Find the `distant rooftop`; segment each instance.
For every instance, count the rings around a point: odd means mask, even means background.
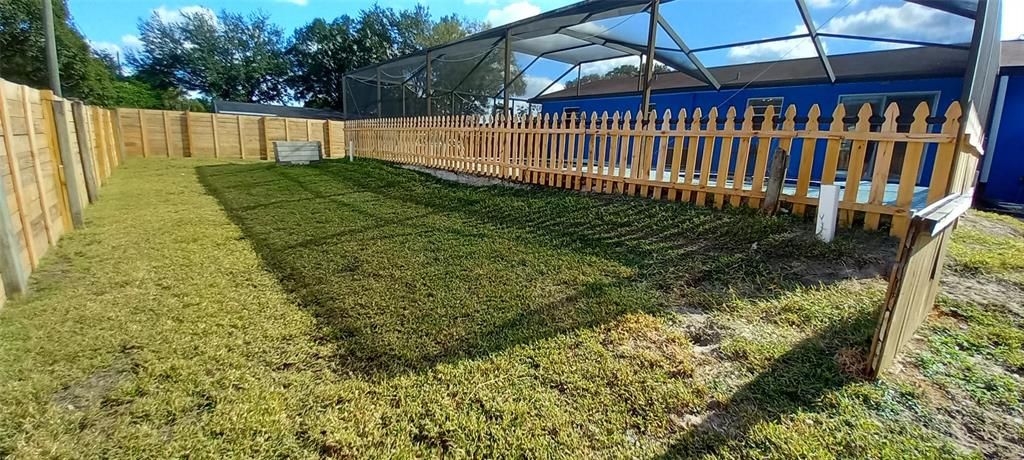
[[[964,74],[968,53],[961,49],[933,47],[916,47],[900,49],[830,56],[837,82],[889,78],[960,76]],[[723,89],[751,86],[774,86],[792,84],[827,83],[821,73],[820,61],[816,58],[804,58],[773,62],[765,62],[714,67],[708,69],[721,84]],[[637,93],[639,89],[637,76],[625,76],[595,81],[581,85],[578,92],[575,85],[536,97],[534,101],[605,95]],[[697,89],[708,89],[705,83],[681,72],[669,72],[656,75],[651,89],[655,91]],[[1002,41],[1000,64],[1002,68],[1024,67],[1024,40]]]
[[[213,105],[215,113],[243,115],[268,116],[290,118],[319,119],[342,120],[346,119],[345,114],[341,112],[327,109],[323,109],[252,103],[214,100]]]

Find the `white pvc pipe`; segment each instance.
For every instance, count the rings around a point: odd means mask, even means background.
[[[835,185],[821,185],[819,193],[819,202],[817,210],[816,225],[816,235],[821,241],[830,242],[834,239],[837,225],[840,190],[840,187]]]

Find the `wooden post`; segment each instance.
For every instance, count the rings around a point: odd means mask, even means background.
[[[0,272],[2,276],[3,285],[6,293],[11,294],[17,293],[22,294],[28,292],[28,283],[29,271],[23,264],[20,251],[20,245],[8,205],[5,187],[0,186]],[[5,137],[10,134],[4,129]]]
[[[171,139],[170,137],[171,133],[169,120],[167,111],[161,111],[165,141],[166,156],[169,157],[171,156]]]
[[[185,140],[188,144],[188,147],[182,148],[182,156],[189,158],[195,157],[195,153],[192,149],[192,112],[187,110],[185,112]]]
[[[143,111],[142,109],[138,109],[138,115],[140,128],[141,142],[142,154],[143,158],[148,157],[148,139],[147,137]]]
[[[306,141],[312,141],[312,120],[308,119],[306,121]]]
[[[325,157],[330,158],[332,157],[332,148],[331,141],[332,143],[331,128],[331,120],[325,120],[323,126],[324,127],[323,140]]]
[[[78,174],[76,170],[68,126],[68,121],[66,116],[65,101],[61,100],[52,100],[53,118],[60,157],[64,172],[64,184],[68,198],[67,203],[73,228],[79,229],[84,227],[83,200],[79,193]]]
[[[289,124],[289,119],[287,118],[283,118],[284,126],[285,137],[285,141],[291,141],[290,129]]]
[[[8,137],[4,143],[8,166],[11,174],[12,186],[15,195],[25,248],[29,258],[30,263],[33,268],[38,264],[38,256],[35,251],[34,242],[31,236],[31,226],[28,219],[25,199],[22,186],[20,165],[13,148],[13,144]],[[4,133],[11,133],[13,138],[13,130],[7,105],[6,90],[9,83],[0,79],[0,126]],[[7,282],[7,273],[4,273],[4,282]]]
[[[94,154],[89,137],[89,129],[86,123],[86,115],[84,103],[77,101],[72,103],[72,107],[73,117],[76,129],[76,135],[86,188],[89,202],[94,204],[98,199],[98,191],[99,187],[97,181],[92,158]]]
[[[218,134],[216,114],[212,113],[210,115],[210,120],[212,129],[212,133],[214,148],[214,158],[219,158],[220,151],[219,138]]]
[[[239,149],[240,158],[245,160],[245,144],[243,132],[243,124],[242,119],[239,114],[236,118],[237,129],[238,133]]]
[[[49,208],[46,197],[43,182],[42,171],[40,166],[39,149],[35,135],[35,126],[29,96],[28,87],[22,86],[22,100],[28,131],[28,140],[37,192],[45,230],[49,244],[52,245],[57,241],[53,231],[49,213]]]
[[[57,136],[57,124],[55,120],[55,112],[53,103],[56,99],[52,90],[40,90],[40,107],[43,120],[42,128],[46,136],[46,141],[47,150],[50,154],[51,170],[50,174],[53,181],[54,189],[57,199],[58,211],[62,225],[62,230],[66,231],[74,226],[71,217],[70,199],[68,192],[65,176],[65,172],[61,157],[61,148]],[[65,130],[66,128],[66,116],[65,118]]]
[[[765,201],[762,204],[760,210],[762,213],[770,216],[775,214],[779,207],[779,199],[781,195],[788,164],[790,154],[786,149],[778,148],[776,150],[771,163]]]
[[[120,162],[124,163],[126,154],[125,151],[125,144],[121,119],[120,109],[114,109],[113,114],[115,118],[113,126],[117,152],[115,153]]]
[[[262,159],[271,159],[271,154],[272,148],[269,137],[267,124],[268,122],[268,117],[260,117],[259,123],[260,127],[260,131],[262,142],[261,141]]]

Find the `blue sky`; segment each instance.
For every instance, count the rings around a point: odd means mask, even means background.
[[[139,20],[155,13],[170,21],[182,11],[203,8],[214,11],[227,10],[244,13],[261,9],[288,33],[317,17],[332,18],[345,14],[354,15],[373,4],[374,0],[69,0],[70,9],[77,26],[96,48],[123,50],[138,46],[137,27]],[[692,49],[769,37],[806,33],[793,0],[675,0],[662,5],[662,13]],[[971,21],[898,0],[806,0],[818,28],[829,32],[950,43],[970,40]],[[495,25],[517,20],[572,3],[568,0],[435,0],[426,2],[435,16],[453,13]],[[708,66],[814,56],[813,46],[809,40],[792,40],[699,53],[698,57]],[[642,41],[646,34],[646,18],[608,19],[592,25],[610,35],[629,41]],[[1024,0],[1004,0],[1003,38],[1016,38],[1024,34]],[[537,93],[570,66],[545,60],[532,67],[526,76],[528,85]],[[824,46],[830,55],[878,49],[894,45],[826,38]],[[583,73],[601,72],[623,63],[636,63],[634,57],[583,66]],[[398,9],[411,7],[421,0],[386,0],[380,4]],[[659,34],[659,46],[673,46],[664,34]],[[523,66],[532,58],[526,55],[516,55]],[[553,91],[561,86],[556,81]]]

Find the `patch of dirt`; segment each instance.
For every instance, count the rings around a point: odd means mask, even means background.
[[[1024,459],[1024,444],[1018,435],[1023,416],[1017,411],[1000,406],[985,407],[975,404],[968,396],[941,388],[923,375],[911,356],[917,351],[927,346],[921,338],[914,338],[908,345],[893,367],[887,373],[902,382],[909,383],[922,393],[920,400],[930,407],[930,416],[925,420],[921,420],[951,439],[964,449],[981,452],[985,459]]]
[[[960,219],[959,224],[965,227],[977,230],[994,236],[1009,237],[1024,237],[1024,233],[1019,229],[1005,223],[995,220],[982,217],[972,212],[968,212]]]
[[[811,286],[816,286],[820,284],[830,284],[851,279],[858,280],[864,279],[883,278],[887,279],[891,269],[896,260],[896,254],[898,243],[896,239],[871,234],[855,235],[853,243],[856,247],[856,254],[851,257],[835,259],[810,258],[786,261],[780,264],[780,269],[795,276],[801,283]]]
[[[999,305],[1004,307],[1017,317],[1024,318],[1024,289],[1011,283],[994,278],[982,276],[972,276],[952,270],[944,270],[940,285],[941,294],[954,300],[982,305]]]
[[[413,165],[398,165],[402,168],[428,174],[441,179],[455,182],[467,185],[481,187],[498,185],[513,188],[528,188],[524,185],[515,183],[495,178],[461,173]]]
[[[109,366],[100,369],[85,378],[66,387],[55,393],[53,397],[54,404],[61,408],[73,411],[81,411],[98,406],[122,383],[134,377],[135,369],[134,361],[131,356],[132,350],[126,350],[122,356]]]

